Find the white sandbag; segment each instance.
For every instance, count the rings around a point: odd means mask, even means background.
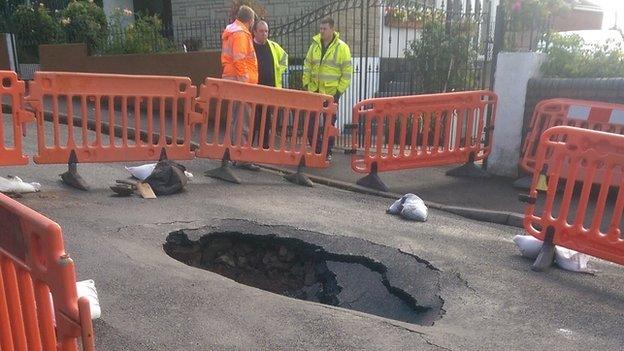
[[[85,297],[89,300],[90,309],[91,315],[91,319],[98,319],[101,315],[101,309],[94,281],[90,279],[82,281],[76,283],[77,292],[78,298]]]
[[[594,271],[588,268],[587,264],[591,257],[591,256],[560,246],[555,246],[555,263],[561,268],[565,270],[576,272],[593,273]],[[523,257],[534,259],[538,256],[544,242],[530,235],[516,235],[513,239]]]
[[[131,175],[140,180],[143,181],[152,174],[156,166],[156,163],[149,163],[151,164],[147,164],[139,166],[129,167],[125,167],[125,169],[129,171]]]
[[[407,194],[403,203],[403,206],[401,210],[401,214],[405,219],[411,220],[425,222],[428,216],[428,209],[423,200],[417,196],[413,194]]]
[[[192,180],[194,176],[191,172],[185,171],[184,172],[184,173],[190,182]]]
[[[76,283],[77,298],[85,297],[88,299],[90,307],[91,319],[98,319],[101,315],[101,308],[100,306],[96,288],[93,280],[84,280]],[[49,297],[52,319],[53,324],[56,326],[56,322],[54,304],[53,298],[50,292]]]
[[[20,178],[16,176],[6,176],[8,178],[0,177],[0,192],[5,193],[30,193],[37,192],[41,190],[41,184],[35,182],[29,183],[25,182]]]
[[[520,251],[522,256],[533,259],[537,258],[544,242],[536,238],[531,235],[517,235],[512,239],[517,246]]]
[[[591,256],[569,249],[564,247],[556,246],[555,251],[555,261],[557,265],[561,268],[569,271],[589,273],[593,271],[586,266]]]
[[[399,215],[403,207],[403,203],[405,200],[406,196],[403,196],[401,199],[397,200],[391,205],[390,205],[386,211],[386,213],[392,214],[395,215]]]

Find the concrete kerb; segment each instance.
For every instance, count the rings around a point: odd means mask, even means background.
[[[486,222],[522,228],[524,218],[522,214],[511,212],[497,211],[466,207],[452,206],[431,202],[425,201],[426,205],[431,208],[455,214],[470,219]],[[306,174],[313,182],[327,186],[364,194],[377,196],[396,200],[404,195],[390,192],[384,192],[366,188],[355,184],[318,176],[314,175]],[[268,165],[259,165],[262,169],[283,174],[293,174],[293,171],[276,166]],[[102,121],[101,126],[102,133],[109,135],[111,128],[107,122]],[[87,129],[94,131],[96,130],[95,121],[88,120]],[[114,125],[113,130],[115,134],[121,136],[122,126]],[[45,121],[53,121],[52,113],[45,111],[44,116]],[[127,128],[129,138],[134,138],[136,131],[131,127]],[[141,140],[146,142],[148,134],[141,129],[140,134]],[[59,120],[66,125],[67,122],[67,116],[59,113]],[[73,123],[75,127],[82,127],[82,121],[74,119]],[[199,148],[198,144],[191,142],[191,150],[195,150]],[[160,138],[160,134],[154,132],[152,138]],[[167,143],[171,141],[172,137],[166,136]],[[183,139],[178,139],[178,142],[182,143]]]
[[[516,227],[523,228],[524,215],[512,212],[497,211],[466,207],[452,206],[437,203],[433,202],[425,201],[425,203],[428,207],[458,215],[466,218],[484,222],[488,222]],[[324,185],[349,191],[391,199],[395,200],[401,198],[403,194],[379,191],[359,186],[355,184],[314,175],[306,174],[313,182]],[[294,171],[275,166],[267,165],[258,165],[263,169],[277,172],[281,174],[292,174]]]

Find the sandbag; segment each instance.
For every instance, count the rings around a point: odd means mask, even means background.
[[[87,298],[89,302],[91,315],[91,319],[95,319],[100,318],[101,314],[101,309],[97,292],[94,281],[90,279],[82,281],[76,283],[77,293],[78,298],[85,297]]]
[[[512,239],[517,246],[520,251],[522,256],[533,259],[537,258],[544,242],[536,238],[531,235],[517,235]]]
[[[142,181],[143,181],[152,174],[157,164],[158,163],[151,163],[138,166],[132,166],[130,167],[126,166],[125,169],[130,172],[132,176]],[[183,171],[189,181],[194,177],[193,174],[187,171]]]
[[[407,219],[416,221],[425,222],[428,216],[428,209],[423,200],[419,197],[411,193],[405,200],[401,212],[401,216]]]
[[[8,178],[0,177],[0,192],[5,193],[9,193],[16,194],[37,192],[41,190],[41,184],[35,182],[29,183],[25,182],[17,176],[12,176],[10,175],[6,177]]]
[[[556,265],[565,270],[576,272],[592,273],[594,271],[587,267],[587,264],[592,256],[585,254],[560,246],[555,246],[555,256],[554,261]],[[530,235],[517,235],[512,239],[520,251],[522,256],[532,259],[536,259],[543,245],[543,241]]]
[[[586,266],[591,256],[569,249],[564,247],[556,246],[555,251],[555,263],[561,268],[570,271],[579,272],[590,273],[593,271]]]
[[[400,215],[406,219],[410,220],[421,221],[423,222],[427,220],[428,214],[428,209],[423,200],[416,195],[411,193],[408,193],[388,207],[387,213],[396,215]]]
[[[186,186],[188,179],[185,174],[186,168],[183,166],[173,161],[168,160],[164,160],[157,163],[152,173],[145,180],[150,186],[156,195],[168,195],[176,193],[182,190]]]
[[[139,166],[125,167],[125,169],[129,171],[133,177],[134,177],[142,181],[143,181],[150,176],[153,172],[157,164],[158,163],[149,163],[151,164],[146,164]]]

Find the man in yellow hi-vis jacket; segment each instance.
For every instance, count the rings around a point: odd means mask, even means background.
[[[334,100],[337,104],[341,96],[348,88],[351,80],[352,70],[351,55],[349,46],[339,38],[339,33],[335,32],[333,19],[328,18],[321,20],[320,27],[320,33],[312,38],[312,43],[308,50],[304,63],[303,80],[302,82],[305,90],[334,96]],[[330,137],[327,159],[331,161],[332,150],[334,142],[333,137]],[[313,121],[307,137],[312,144],[313,135],[315,127]],[[320,145],[322,141],[320,138],[317,144],[316,153],[320,152]],[[332,124],[335,124],[336,116],[333,116]]]
[[[268,25],[263,19],[255,22],[253,29],[253,43],[257,58],[259,75],[259,84],[278,88],[282,88],[282,77],[288,68],[288,55],[280,45],[275,42],[268,39],[269,33]],[[263,148],[269,149],[269,134],[271,127],[271,112],[265,108],[266,113],[265,122],[265,126],[262,140]],[[254,128],[254,141],[259,143],[263,109],[259,104],[256,108],[256,114]]]
[[[286,71],[288,67],[288,55],[281,46],[277,43],[268,39],[269,33],[268,24],[263,20],[259,20],[254,24],[253,31],[253,41],[259,68],[259,84],[281,88],[282,86],[282,76]]]

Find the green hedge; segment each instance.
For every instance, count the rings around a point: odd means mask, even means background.
[[[579,35],[564,36],[557,34],[552,34],[550,44],[544,51],[547,55],[547,61],[540,67],[544,77],[555,78],[593,78],[624,77],[624,52],[621,43],[611,42],[600,45],[595,44],[591,45],[587,45]]]

